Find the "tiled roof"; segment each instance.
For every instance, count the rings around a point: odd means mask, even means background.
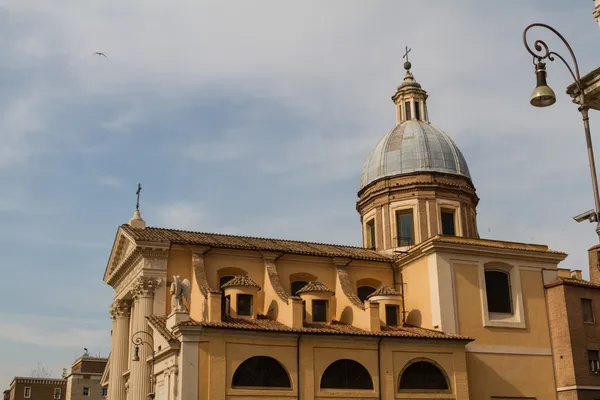
[[[375,296],[398,296],[402,294],[389,286],[385,284],[381,284],[373,293],[366,297],[368,299]]]
[[[236,276],[221,286],[221,288],[234,287],[256,287],[260,289],[260,286],[254,282],[254,281],[247,277],[242,275],[238,275],[240,276]]]
[[[177,340],[166,327],[167,316],[151,315],[146,317],[149,322],[160,334],[166,341],[170,342],[177,341]]]
[[[224,248],[261,251],[267,251],[325,257],[339,257],[363,260],[385,262],[392,262],[394,258],[380,254],[375,251],[353,246],[337,245],[278,239],[263,238],[207,233],[149,227],[144,229],[134,228],[126,224],[121,227],[137,241],[160,242],[178,244],[201,245],[217,248]]]
[[[315,292],[332,292],[333,294],[333,290],[329,289],[327,286],[322,283],[318,281],[312,281],[300,289],[296,292],[298,294],[302,293]]]
[[[578,279],[568,278],[559,277],[556,281],[549,283],[544,287],[549,288],[565,284],[566,285],[577,286],[595,289],[600,289],[600,285],[587,281]]]
[[[200,322],[191,320],[180,324],[180,326],[194,326],[206,328],[229,329],[263,332],[297,333],[312,334],[337,335],[405,338],[424,339],[461,340],[471,341],[474,339],[464,336],[454,335],[422,328],[409,326],[397,327],[382,327],[382,330],[378,332],[371,332],[349,325],[334,320],[331,324],[304,324],[304,328],[294,329],[282,324],[263,315],[258,315],[258,319],[237,319],[226,316],[222,322]]]

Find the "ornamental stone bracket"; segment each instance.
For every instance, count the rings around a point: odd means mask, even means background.
[[[333,263],[336,268],[337,276],[341,287],[346,297],[350,300],[352,304],[359,308],[363,310],[365,309],[364,303],[360,299],[353,291],[352,284],[348,276],[348,273],[346,267],[352,260],[351,259],[339,258],[337,257],[333,259]]]
[[[263,257],[265,268],[266,274],[269,281],[274,290],[281,300],[288,304],[290,296],[286,292],[282,286],[280,280],[279,276],[275,262],[281,255],[271,253],[267,253],[263,252]]]
[[[192,251],[192,265],[194,272],[196,282],[204,298],[208,298],[210,293],[220,293],[220,291],[211,289],[209,285],[206,277],[204,261],[204,255],[210,248],[203,248]]]

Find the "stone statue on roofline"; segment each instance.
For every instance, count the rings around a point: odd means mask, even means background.
[[[190,304],[191,292],[191,282],[187,279],[181,280],[179,275],[174,276],[174,280],[170,286],[171,302],[171,306],[172,312],[188,312],[183,303],[184,298]]]

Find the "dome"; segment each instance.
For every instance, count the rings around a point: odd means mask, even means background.
[[[391,132],[382,138],[366,159],[363,168],[360,181],[360,188],[362,189],[371,183],[385,177],[421,172],[438,172],[459,175],[471,179],[467,164],[461,152],[449,136],[441,130],[428,122],[419,120],[409,120],[396,125]]]

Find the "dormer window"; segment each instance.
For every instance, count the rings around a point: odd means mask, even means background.
[[[329,304],[328,300],[312,300],[312,312],[313,322],[327,322],[328,320],[327,316],[328,304]]]
[[[225,312],[224,316],[228,316],[232,318],[256,318],[256,311],[254,305],[254,298],[256,294],[260,289],[260,286],[246,276],[236,276],[225,283],[222,287],[225,295],[224,299],[225,307]]]
[[[237,312],[238,316],[252,316],[253,296],[248,294],[237,294]]]
[[[398,326],[398,322],[399,308],[397,305],[386,304],[385,307],[386,320],[386,324],[387,326],[391,326],[393,327]]]

